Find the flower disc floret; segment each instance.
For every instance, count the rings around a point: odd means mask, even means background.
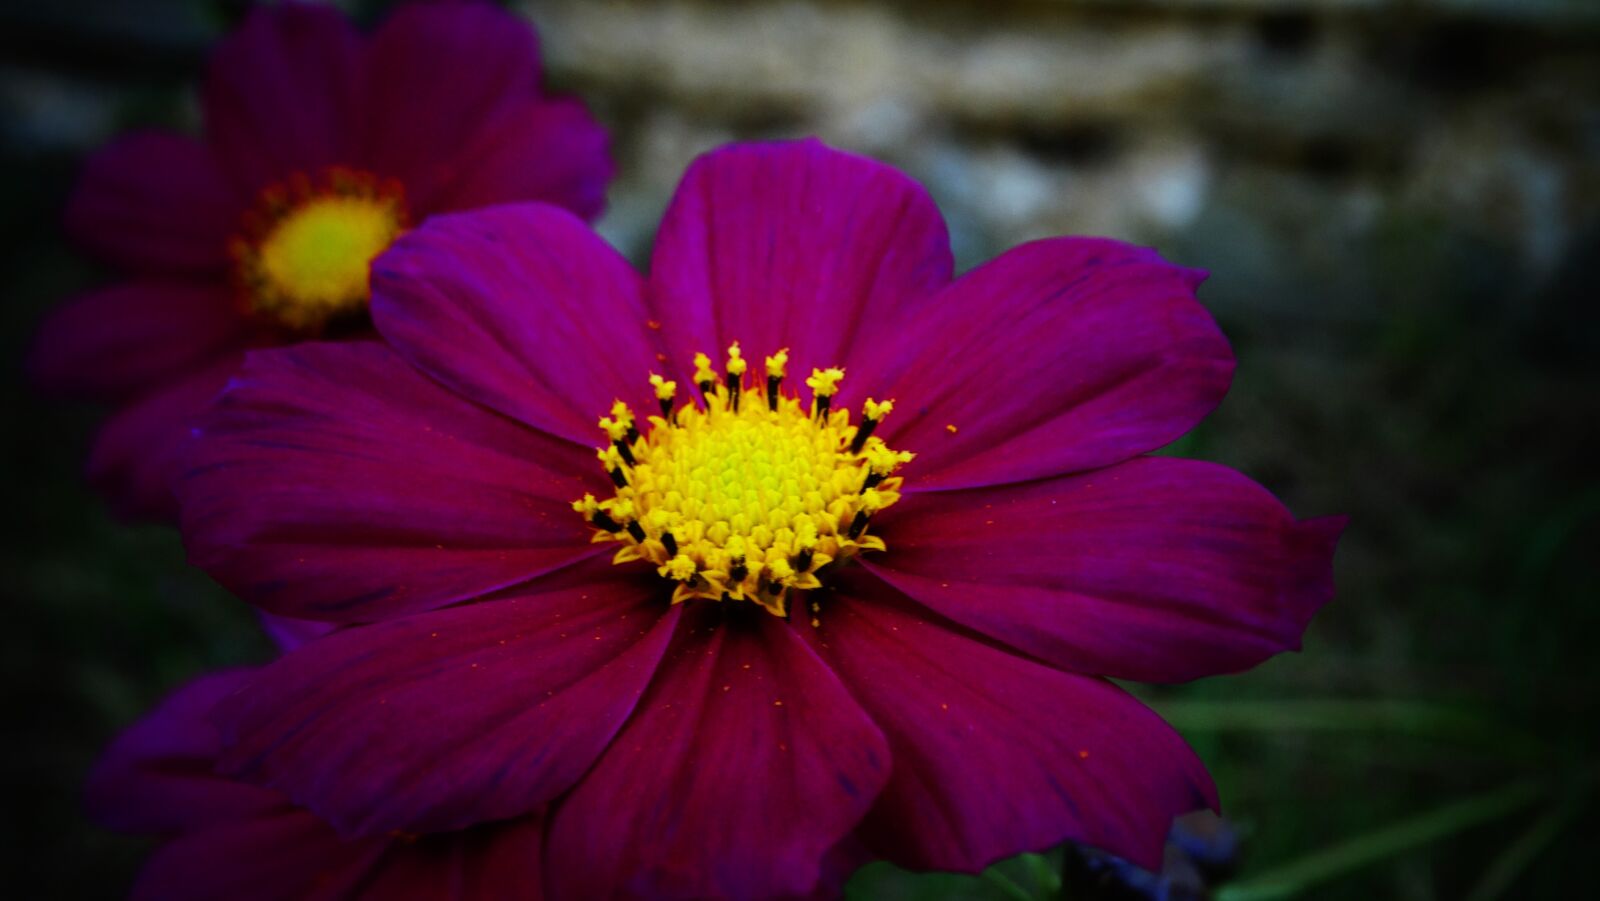
[[[263,190],[255,207],[245,215],[240,235],[230,245],[245,303],[250,310],[298,332],[318,332],[335,320],[363,313],[369,297],[369,263],[403,232],[408,218],[401,185],[355,170],[333,167],[314,179],[299,174]]]
[[[781,616],[788,615],[789,591],[819,588],[818,573],[865,550],[884,550],[882,539],[868,532],[873,514],[899,500],[902,479],[891,474],[913,455],[893,450],[871,433],[893,403],[867,400],[860,425],[852,425],[849,411],[829,409],[844,374],[840,369],[815,370],[806,383],[814,393],[809,404],[781,391],[787,352],[767,357],[765,386],[745,386],[746,363],[737,342],[729,349],[725,378],[718,378],[705,354],[696,354],[694,379],[705,403],[676,405],[676,383],[654,374],[649,377],[661,409],[643,433],[627,406],[619,401],[598,424],[612,442],[596,452],[617,493],[604,501],[589,494],[572,505],[595,527],[595,541],[623,543],[613,559],[618,563],[648,561],[664,577],[677,582],[672,599],[750,600]]]

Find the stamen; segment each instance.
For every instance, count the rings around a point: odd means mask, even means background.
[[[600,426],[612,440],[614,447],[623,461],[629,466],[636,465],[636,460],[632,452],[628,438],[629,426],[610,417],[602,417],[599,421]]]
[[[628,481],[623,465],[623,459],[620,452],[614,444],[597,451],[597,456],[610,476],[613,483],[617,488],[624,488],[628,486]]]
[[[615,400],[611,410],[612,418],[617,422],[626,426],[627,431],[626,436],[627,443],[631,445],[637,442],[642,435],[637,428],[635,418],[630,408],[622,400]]]
[[[672,404],[676,389],[676,382],[664,380],[660,375],[651,374],[648,379],[654,390],[662,412],[662,417],[669,424],[676,424]]]
[[[814,397],[814,407],[815,417],[820,421],[826,420],[832,397],[838,392],[838,385],[844,375],[843,369],[831,368],[824,370],[814,368],[811,376],[806,379],[806,384],[813,389]]]
[[[893,401],[878,403],[869,397],[864,404],[862,424],[858,428],[850,447],[851,453],[860,453],[879,422],[893,410]]]
[[[785,375],[785,370],[788,359],[788,351],[786,347],[773,355],[766,357],[765,362],[767,376],[766,385],[766,397],[769,410],[776,412],[778,405],[778,389]]]
[[[868,441],[865,454],[868,472],[861,487],[862,493],[879,485],[901,465],[913,459],[914,453],[890,450],[881,440],[873,439]]]
[[[736,340],[728,349],[729,358],[726,365],[726,376],[730,407],[734,412],[738,412],[740,399],[743,392],[742,378],[746,370],[747,364],[742,358],[739,344]]]
[[[695,353],[694,360],[695,370],[694,381],[708,405],[711,401],[712,393],[717,381],[715,372],[711,369],[709,356],[703,353]]]

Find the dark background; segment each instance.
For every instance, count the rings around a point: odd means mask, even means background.
[[[1302,516],[1344,512],[1353,518],[1336,563],[1340,596],[1310,627],[1304,650],[1239,676],[1144,691],[1207,759],[1243,841],[1239,880],[1222,897],[1562,898],[1593,890],[1600,581],[1600,8],[1579,0],[1156,0],[1144,2],[672,2],[558,0],[525,5],[543,31],[551,82],[585,96],[614,132],[622,173],[601,231],[640,262],[670,190],[692,155],[734,137],[811,135],[895,162],[926,183],[949,217],[963,267],[1042,234],[1097,233],[1153,244],[1176,261],[1213,271],[1201,295],[1233,341],[1241,365],[1225,406],[1173,452],[1232,464],[1265,484]],[[170,530],[115,523],[81,485],[79,468],[98,413],[36,398],[20,375],[32,328],[51,304],[106,277],[61,243],[58,212],[84,154],[129,125],[193,126],[192,88],[208,42],[238,16],[242,4],[190,0],[0,3],[0,338],[4,351],[3,566],[7,617],[0,633],[5,729],[0,847],[13,897],[109,897],[124,890],[146,846],[90,828],[76,806],[79,781],[102,743],[172,686],[205,668],[264,659],[270,651],[244,606],[186,567]],[[915,877],[874,866],[851,885],[856,897],[1045,897],[1051,857],[1008,862],[988,877]]]

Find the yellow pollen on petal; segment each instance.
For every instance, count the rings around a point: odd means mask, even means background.
[[[807,382],[814,395],[807,403],[768,384],[743,386],[746,365],[737,343],[729,348],[728,379],[696,401],[674,406],[675,384],[658,375],[649,376],[663,415],[650,417],[648,430],[630,433],[631,416],[620,403],[599,424],[611,443],[595,452],[615,487],[615,496],[598,502],[589,494],[572,505],[595,529],[594,540],[621,544],[614,558],[618,564],[648,563],[674,584],[673,602],[691,599],[753,601],[776,615],[788,615],[791,592],[820,588],[819,574],[863,551],[884,549],[882,538],[870,533],[872,516],[898,501],[903,480],[891,474],[912,455],[890,449],[874,436],[852,448],[859,430],[846,410],[829,410],[826,400],[836,394],[844,374],[841,369],[816,370]],[[718,382],[703,354],[696,357],[696,385]],[[769,379],[782,378],[787,352],[765,358]],[[881,417],[892,405],[872,401],[866,410]]]
[[[255,208],[245,215],[241,230],[230,245],[244,302],[250,310],[298,332],[320,332],[331,322],[364,313],[369,296],[369,269],[371,261],[382,252],[404,231],[408,217],[399,183],[381,181],[371,174],[332,168],[315,180],[300,174],[263,191]]]

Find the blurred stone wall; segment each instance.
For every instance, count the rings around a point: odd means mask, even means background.
[[[541,28],[553,81],[591,97],[615,129],[622,173],[604,230],[639,258],[676,179],[692,156],[731,137],[817,135],[833,144],[891,160],[926,183],[950,218],[959,258],[967,266],[1024,239],[1060,233],[1105,234],[1154,244],[1183,260],[1231,276],[1211,289],[1217,303],[1292,307],[1301,315],[1360,315],[1386,274],[1371,263],[1387,229],[1434,229],[1492,248],[1532,284],[1551,273],[1600,212],[1600,3],[1562,0],[1153,0],[1146,2],[880,2],[804,0],[722,3],[705,0],[539,0],[521,5]]]

